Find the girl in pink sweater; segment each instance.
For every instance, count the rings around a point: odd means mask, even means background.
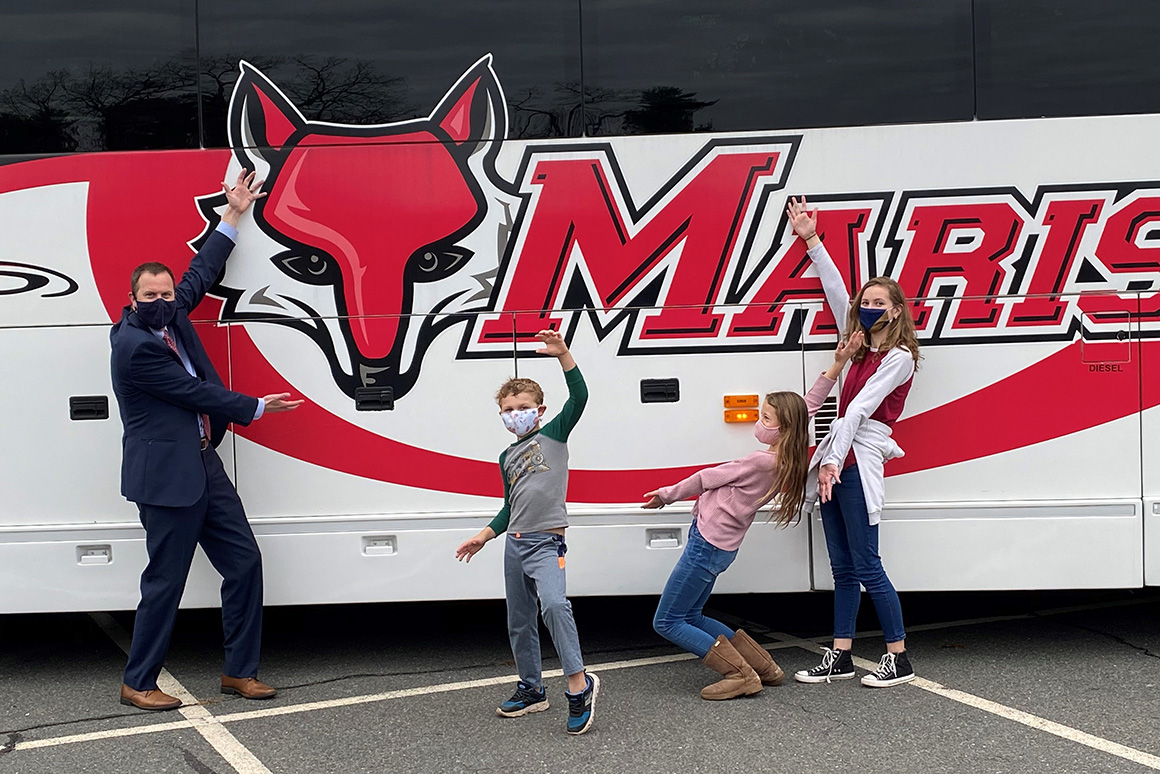
[[[803,398],[792,391],[767,394],[753,432],[758,441],[767,446],[740,459],[700,471],[677,484],[647,493],[644,508],[653,509],[698,495],[685,549],[667,582],[654,617],[654,630],[675,644],[701,657],[705,665],[722,675],[724,679],[703,689],[700,696],[711,701],[758,693],[764,685],[779,685],[785,676],[766,650],[742,630],[735,631],[701,613],[718,576],[730,566],[758,509],[771,502],[779,524],[785,527],[796,519],[803,501],[809,458],[809,422],[829,394],[848,359],[863,346],[862,334],[858,331],[836,349],[834,362]]]

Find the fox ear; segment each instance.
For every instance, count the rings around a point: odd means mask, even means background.
[[[506,106],[502,90],[491,66],[491,54],[482,58],[466,71],[430,115],[430,119],[444,131],[455,146],[466,150],[469,154],[505,136],[507,124]]]
[[[307,123],[299,111],[279,89],[257,69],[243,60],[240,64],[241,74],[234,86],[229,109],[229,142],[242,163],[252,169],[270,168],[271,155],[280,155],[286,143]]]

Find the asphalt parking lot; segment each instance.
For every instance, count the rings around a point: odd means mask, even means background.
[[[549,672],[550,710],[514,720],[495,717],[494,709],[515,687],[502,602],[395,604],[268,609],[261,677],[281,690],[271,702],[251,702],[218,694],[220,626],[217,610],[182,611],[167,668],[194,703],[178,712],[148,714],[118,704],[117,693],[132,613],[1,616],[0,625],[0,773],[79,772],[275,772],[711,772],[735,770],[795,772],[1130,772],[1160,769],[1160,592],[1150,591],[903,595],[912,660],[921,680],[894,689],[870,690],[852,681],[810,687],[789,681],[751,698],[709,704],[697,695],[713,674],[650,630],[655,598],[575,599],[574,604],[587,664],[603,678],[594,729],[582,738],[564,734],[563,677]],[[746,625],[788,672],[813,665],[828,628],[830,595],[716,596],[710,603],[723,618]],[[881,655],[881,641],[869,630],[854,647],[866,667]],[[876,626],[868,600],[860,625]],[[558,665],[546,645],[545,669]]]

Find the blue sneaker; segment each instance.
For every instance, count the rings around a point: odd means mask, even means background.
[[[598,676],[591,673],[586,673],[587,688],[579,694],[564,693],[569,703],[569,714],[567,722],[567,733],[574,735],[583,734],[589,730],[594,720],[596,700],[598,695],[600,682]]]
[[[549,708],[546,692],[543,688],[537,690],[520,680],[517,689],[511,698],[503,703],[495,712],[499,715],[505,717],[518,717],[531,713],[543,711]]]

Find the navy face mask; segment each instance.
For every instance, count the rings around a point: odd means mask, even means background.
[[[875,325],[887,310],[884,308],[874,308],[860,307],[859,312],[860,321],[864,328],[868,331]]]
[[[136,305],[137,314],[143,323],[154,330],[161,330],[171,323],[176,314],[177,304],[175,300],[156,299],[148,302],[138,301]]]

